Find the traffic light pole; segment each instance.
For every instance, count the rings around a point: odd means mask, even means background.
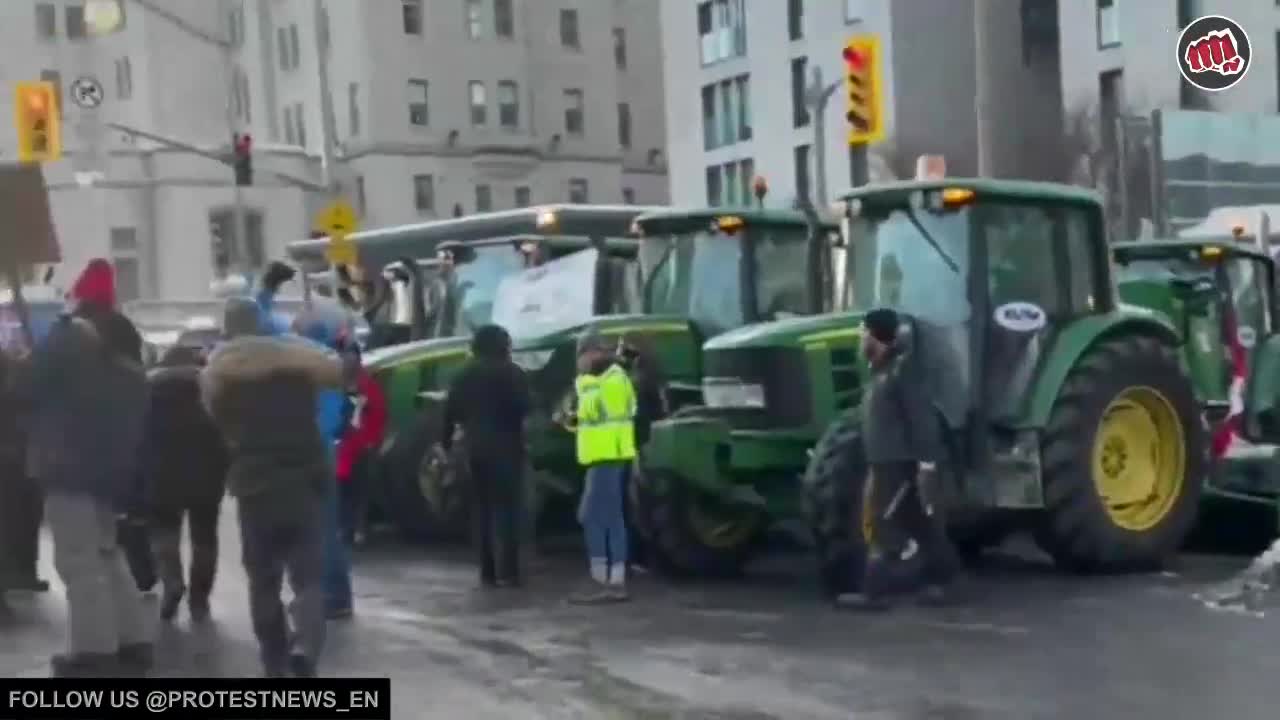
[[[231,247],[231,264],[247,275],[248,268],[248,219],[245,207],[243,189],[233,176],[233,213],[234,241]],[[236,151],[236,140],[239,130],[236,104],[238,96],[236,78],[237,67],[234,46],[229,40],[220,44],[223,51],[227,82],[227,93],[226,114],[229,137],[231,141],[233,157]]]
[[[852,187],[859,187],[868,184],[869,178],[867,144],[849,144],[850,182]]]

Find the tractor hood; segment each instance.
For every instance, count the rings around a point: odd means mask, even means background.
[[[452,337],[422,340],[378,349],[367,352],[363,358],[363,365],[368,370],[373,371],[433,357],[455,355],[464,355],[469,352],[470,337]]]
[[[513,338],[513,351],[525,351],[550,350],[565,344],[574,345],[581,334],[588,328],[593,328],[599,333],[606,336],[619,336],[635,333],[672,332],[683,332],[689,330],[688,319],[674,315],[647,315],[636,314],[603,316],[582,323],[542,335]]]
[[[790,318],[747,325],[714,337],[703,346],[707,351],[755,347],[795,346],[837,337],[851,338],[859,334],[863,315],[861,312],[845,312],[824,315]]]

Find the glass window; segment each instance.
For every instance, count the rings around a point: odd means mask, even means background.
[[[299,146],[307,148],[307,140],[305,118],[304,108],[302,103],[295,103],[294,108],[294,115],[296,126],[297,141]]]
[[[514,16],[512,0],[494,0],[494,25],[495,35],[504,38],[512,38],[514,35]]]
[[[753,259],[757,275],[757,298],[756,319],[772,320],[809,313],[809,287],[813,281],[810,275],[808,228],[788,228],[748,229],[753,241],[754,255]]]
[[[290,67],[295,69],[299,67],[300,61],[300,47],[298,27],[295,23],[289,26],[289,51]]]
[[[83,4],[73,4],[65,7],[66,36],[71,39],[82,39],[86,37],[86,30],[84,8]]]
[[[753,190],[752,186],[755,178],[754,167],[754,161],[751,159],[745,159],[740,162],[740,177],[741,187],[740,194],[743,205],[749,205],[753,203]]]
[[[715,85],[710,85],[702,87],[702,113],[704,144],[704,149],[712,149],[719,146],[718,128],[716,121],[716,108]]]
[[[635,190],[630,187],[623,187],[622,192],[622,197],[624,204],[630,205],[634,205],[636,202]]]
[[[359,135],[361,128],[361,119],[359,97],[359,84],[353,82],[348,84],[349,135],[354,136]]]
[[[1015,302],[1030,302],[1042,308],[1051,319],[1066,318],[1092,310],[1095,279],[1088,214],[1086,210],[1055,206],[1011,204],[985,204],[980,209],[983,230],[986,236],[990,290],[993,305]],[[1063,287],[1065,277],[1069,287]]]
[[[434,212],[435,208],[434,179],[432,174],[419,174],[413,176],[413,184],[415,207],[419,212]]]
[[[425,126],[429,124],[428,81],[423,79],[410,79],[408,83],[409,111],[409,121],[412,126]]]
[[[571,135],[580,136],[584,134],[584,119],[585,107],[584,94],[581,89],[565,89],[564,93],[565,107],[565,128],[567,133]]]
[[[723,201],[722,194],[722,187],[720,166],[709,166],[705,172],[705,180],[707,199],[707,204],[712,207],[717,207],[721,205]]]
[[[466,0],[466,25],[468,36],[472,39],[479,39],[483,34],[483,13],[482,0]]]
[[[402,0],[402,25],[404,33],[408,35],[422,35],[422,4],[421,0]]]
[[[626,34],[624,28],[613,28],[615,64],[618,70],[625,70],[627,66],[627,53]]]
[[[50,3],[38,3],[35,8],[36,28],[37,37],[44,39],[50,39],[56,37],[57,31],[57,11],[55,6]]]
[[[803,38],[804,32],[804,13],[803,0],[788,0],[787,6],[788,12],[788,30],[790,40],[798,40]]]
[[[1097,30],[1099,47],[1106,47],[1121,44],[1119,18],[1116,0],[1097,0]]]
[[[128,56],[115,60],[115,72],[118,98],[123,100],[132,98],[132,82],[131,63]],[[237,69],[236,80],[236,88],[237,114],[243,118],[247,113],[247,88],[241,84],[248,84],[242,70]]]
[[[285,106],[283,110],[283,123],[285,134],[285,140],[287,145],[297,145],[297,140],[295,130],[295,126],[293,118],[293,109],[289,106]]]
[[[752,124],[750,110],[750,84],[748,75],[742,75],[735,79],[738,98],[738,140],[744,141],[752,139]]]
[[[286,29],[282,27],[277,29],[276,40],[279,66],[281,70],[285,70],[289,69],[289,47],[288,34]]]
[[[739,238],[703,230],[673,235],[666,239],[646,239],[645,262],[653,261],[646,297],[646,311],[655,314],[676,314],[689,316],[708,335],[714,335],[745,324],[739,269],[742,258],[742,243]]]
[[[913,210],[918,228],[906,209],[894,209],[886,215],[861,217],[852,221],[850,230],[852,250],[848,255],[852,268],[852,281],[846,285],[853,309],[866,310],[882,306],[891,307],[941,325],[957,325],[968,320],[971,310],[968,300],[967,285],[970,235],[968,209],[942,214]]]
[[[475,203],[477,212],[487,212],[492,210],[492,193],[490,185],[486,184],[478,184],[475,188]]]
[[[618,131],[619,145],[626,150],[632,146],[632,139],[631,116],[629,103],[618,103]]]
[[[471,81],[469,84],[468,94],[470,107],[471,123],[474,126],[484,126],[487,122],[487,98],[486,89],[484,83],[479,81]]]
[[[559,16],[560,35],[561,41],[563,47],[576,50],[581,48],[579,33],[579,21],[577,9],[561,9]]]
[[[721,102],[720,116],[721,128],[720,133],[722,146],[732,144],[737,140],[736,123],[737,117],[734,99],[734,83],[727,79],[719,84],[719,91]]]
[[[724,168],[725,204],[729,206],[735,206],[739,204],[739,180],[738,167],[736,163],[728,163]]]
[[[568,183],[569,193],[569,202],[577,204],[585,204],[589,202],[589,184],[587,180],[583,178],[571,178]]]
[[[844,0],[844,17],[846,23],[859,22],[864,14],[864,4],[865,0]]]
[[[517,208],[523,208],[531,205],[531,189],[527,186],[516,186],[514,193],[514,206]]]
[[[494,300],[501,280],[509,275],[520,272],[524,267],[524,256],[509,243],[475,247],[473,256],[467,261],[457,265],[454,277],[459,298],[455,307],[456,314],[453,324],[455,335],[469,335],[477,328],[489,322],[492,316]]]
[[[1256,346],[1257,342],[1269,334],[1273,326],[1268,303],[1267,281],[1269,276],[1265,265],[1260,261],[1244,257],[1238,257],[1230,260],[1226,265],[1227,276],[1230,283],[1232,305],[1237,317],[1238,341],[1248,350]]]
[[[519,108],[518,89],[515,81],[501,81],[498,86],[499,120],[502,127],[509,129],[516,129],[519,124]]]

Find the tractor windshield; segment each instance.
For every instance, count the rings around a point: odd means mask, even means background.
[[[456,266],[453,279],[453,290],[456,294],[455,301],[451,304],[454,316],[447,320],[455,335],[469,335],[477,328],[490,322],[498,287],[503,278],[524,270],[526,257],[517,246],[509,243],[475,246],[464,262],[459,262]]]
[[[849,281],[845,302],[850,309],[864,311],[879,307],[889,307],[944,326],[956,325],[967,321],[970,311],[967,287],[970,236],[968,210],[938,213],[903,208],[893,210],[883,215],[856,218],[850,225]]]
[[[732,234],[709,230],[701,230],[645,239],[641,252],[642,271],[646,279],[645,312],[688,316],[711,336],[758,320],[771,320],[807,312],[808,255],[807,232],[801,228],[759,228]],[[744,251],[751,248],[754,269],[756,308],[749,309],[742,288]]]

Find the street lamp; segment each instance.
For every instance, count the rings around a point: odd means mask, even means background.
[[[87,29],[90,34],[96,36],[108,35],[120,29],[124,21],[124,10],[120,0],[87,0],[84,9],[84,16]]]

